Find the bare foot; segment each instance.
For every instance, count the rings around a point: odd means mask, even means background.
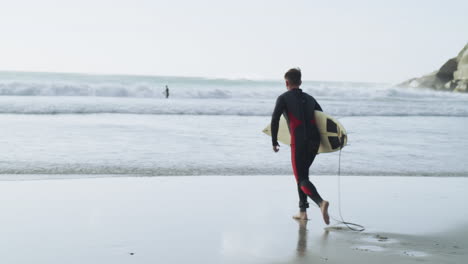
[[[329,217],[328,211],[329,203],[330,202],[323,200],[320,206],[320,207],[324,221],[328,226],[330,222]]]
[[[299,212],[298,214],[293,216],[293,219],[300,220],[308,220],[307,213],[305,212]]]

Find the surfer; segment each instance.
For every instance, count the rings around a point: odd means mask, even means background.
[[[328,210],[329,202],[322,199],[314,185],[309,181],[309,169],[318,151],[320,144],[320,135],[315,122],[314,114],[314,110],[322,111],[321,107],[312,96],[304,92],[299,88],[302,83],[301,78],[301,72],[299,68],[287,71],[284,76],[286,87],[288,91],[278,97],[276,103],[272,116],[271,124],[272,142],[274,152],[278,152],[280,147],[277,140],[280,116],[283,114],[288,124],[291,137],[291,158],[293,171],[296,179],[299,196],[299,204],[300,212],[292,218],[300,220],[308,220],[306,209],[310,206],[307,200],[307,195],[320,207],[324,221],[328,226],[329,220]]]
[[[164,93],[166,98],[169,98],[169,89],[167,84],[165,87],[165,92]]]

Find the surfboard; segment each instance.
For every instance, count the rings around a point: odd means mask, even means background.
[[[338,151],[342,148],[347,144],[347,133],[345,129],[340,122],[331,116],[327,114],[320,111],[314,111],[315,118],[317,127],[318,127],[321,138],[321,141],[318,153],[326,153]],[[290,145],[290,134],[288,125],[286,120],[282,114],[279,124],[278,137],[278,141],[286,145]],[[262,132],[270,136],[271,136],[271,127],[269,123],[268,126]]]

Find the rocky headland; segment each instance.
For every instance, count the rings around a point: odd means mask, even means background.
[[[456,57],[450,59],[437,70],[421,77],[410,79],[398,85],[401,87],[424,88],[429,88],[439,90],[459,92],[468,92],[468,44],[466,44]]]

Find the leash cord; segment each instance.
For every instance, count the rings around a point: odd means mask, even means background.
[[[364,226],[358,224],[345,221],[342,215],[341,204],[341,152],[343,145],[340,149],[339,154],[338,175],[338,203],[339,215],[341,220],[336,219],[336,218],[330,215],[332,219],[340,224],[344,224],[347,228],[353,231],[361,232],[365,230]]]

